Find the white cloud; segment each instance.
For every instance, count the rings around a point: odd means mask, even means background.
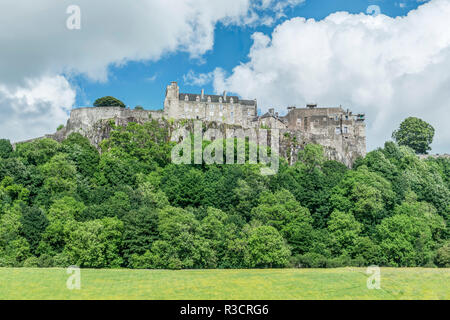
[[[198,74],[196,73],[192,70],[190,70],[187,74],[183,75],[183,82],[188,85],[195,86],[202,86],[211,82],[214,78],[214,72],[206,73],[202,73]]]
[[[13,141],[19,141],[35,137],[39,137],[45,134],[55,132],[56,128],[59,124],[64,124],[67,118],[67,112],[75,102],[75,92],[65,78],[61,76],[45,77],[39,79],[29,80],[25,81],[25,85],[15,90],[11,90],[4,86],[0,86],[0,137],[10,139]]]
[[[316,101],[322,106],[335,106],[340,104],[353,110],[367,113],[368,123],[368,141],[369,149],[383,144],[403,119],[409,116],[418,116],[431,123],[436,129],[434,152],[450,151],[450,126],[446,123],[450,117],[450,32],[449,24],[450,0],[433,0],[412,11],[405,17],[391,18],[381,14],[375,17],[363,14],[354,15],[344,12],[335,13],[320,21],[293,18],[276,27],[271,37],[257,32],[253,36],[254,43],[249,54],[250,61],[235,67],[231,75],[227,75],[220,69],[215,70],[214,85],[217,92],[225,90],[237,93],[246,98],[258,98],[259,106],[266,110],[269,105],[278,105],[280,112],[293,103],[302,106],[311,101]]]

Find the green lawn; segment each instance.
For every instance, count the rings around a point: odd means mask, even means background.
[[[276,299],[443,299],[450,299],[450,269],[397,268],[381,268],[381,290],[367,289],[366,282],[368,277],[365,272],[365,268],[316,269],[276,269],[254,270],[183,270],[179,271],[157,270],[103,270],[81,269],[81,290],[67,290],[66,283],[69,276],[64,269],[0,268],[0,299],[247,299],[251,300]]]

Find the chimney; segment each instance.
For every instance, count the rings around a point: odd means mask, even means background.
[[[201,89],[201,101],[205,100],[204,99],[204,89]]]
[[[224,90],[223,95],[224,102],[226,102],[227,96],[227,92],[225,91]]]

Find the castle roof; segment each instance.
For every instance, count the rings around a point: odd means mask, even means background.
[[[203,95],[203,99],[201,99],[201,94],[181,93],[179,95],[179,100],[181,101],[185,101],[185,97],[187,96],[189,101],[193,102],[197,101],[197,97],[199,97],[200,101],[203,102],[208,102],[208,98],[210,98],[212,103],[213,102],[218,103],[220,102],[220,98],[222,98],[222,103],[230,103],[232,98],[233,99],[233,103],[250,106],[255,106],[256,104],[256,100],[242,100],[237,96],[226,96],[226,99],[224,100],[222,95]]]
[[[285,118],[283,117],[276,116],[275,114],[268,112],[263,115],[259,117],[259,119],[263,119],[271,117],[274,118],[279,121],[285,123],[287,122]]]

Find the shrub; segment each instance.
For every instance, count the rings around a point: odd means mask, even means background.
[[[116,98],[111,96],[106,96],[101,98],[100,98],[95,101],[94,104],[95,107],[120,107],[125,108],[125,104],[123,102]]]

